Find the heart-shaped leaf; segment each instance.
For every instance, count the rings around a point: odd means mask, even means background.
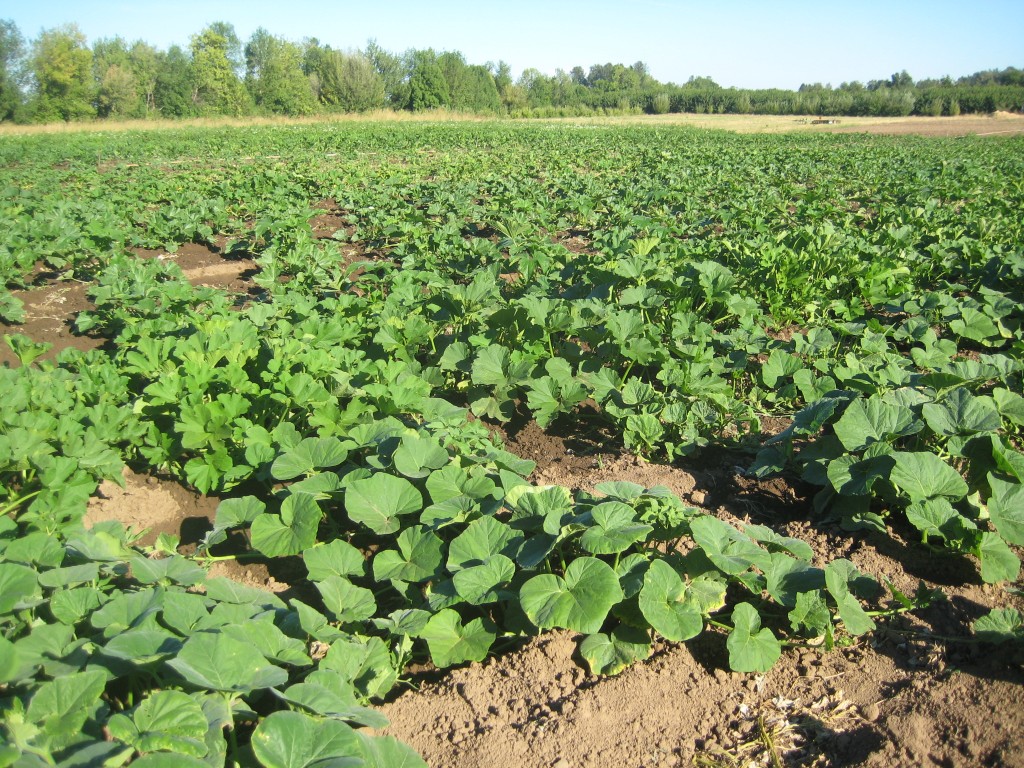
[[[419,490],[407,479],[383,473],[376,473],[370,477],[354,481],[349,485],[345,495],[345,503],[348,516],[354,522],[363,524],[379,535],[394,533],[401,527],[398,516],[422,511],[423,499]]]
[[[653,560],[644,577],[644,582],[639,597],[639,607],[645,618],[656,631],[668,640],[675,642],[684,641],[696,636],[703,630],[703,618],[700,604],[689,592],[676,570],[663,560]]]
[[[587,634],[598,632],[612,606],[623,599],[623,593],[614,570],[603,561],[590,557],[580,557],[568,565],[564,579],[554,574],[545,574],[534,577],[525,583],[520,590],[521,605],[528,618],[541,629],[560,627]]]
[[[729,653],[730,667],[736,672],[767,672],[781,656],[781,644],[769,629],[761,628],[760,617],[754,607],[748,603],[740,603],[735,608],[732,615],[733,628],[727,639],[727,648]]]
[[[469,661],[480,661],[485,658],[496,636],[494,632],[488,630],[480,618],[474,619],[464,626],[458,613],[451,609],[443,609],[432,617],[420,634],[427,642],[434,665],[442,668]]]

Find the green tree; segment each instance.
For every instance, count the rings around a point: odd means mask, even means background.
[[[148,115],[156,109],[155,93],[160,54],[153,46],[139,40],[134,43],[129,51],[129,66],[135,78],[138,97],[141,104],[142,115]]]
[[[31,67],[35,82],[34,119],[39,122],[83,119],[95,116],[93,104],[94,92],[92,69],[92,53],[86,44],[86,38],[76,25],[70,24],[43,31],[33,44]]]
[[[193,82],[192,99],[201,114],[225,114],[237,116],[248,112],[251,103],[248,94],[237,75],[233,59],[234,42],[222,33],[226,25],[220,23],[210,26],[192,37],[190,47],[192,58],[192,74]],[[233,27],[230,31],[233,36]]]
[[[246,84],[256,106],[271,112],[292,115],[311,114],[315,108],[315,102],[309,79],[302,69],[303,52],[298,45],[271,35],[262,27],[255,31],[245,49],[246,65]]]
[[[521,75],[517,84],[526,95],[530,107],[535,108],[552,106],[553,81],[534,68],[527,68]]]
[[[368,43],[365,52],[365,56],[373,65],[383,82],[386,103],[393,108],[401,108],[408,104],[409,98],[409,72],[401,56],[388,52],[379,46],[372,38]]]
[[[15,119],[19,112],[23,103],[22,85],[23,81],[23,62],[25,50],[23,39],[14,21],[0,20],[0,121]]]
[[[409,55],[412,62],[410,81],[410,94],[408,107],[415,111],[448,106],[449,87],[443,71],[437,61],[437,57],[433,50],[426,50],[414,51]]]
[[[180,47],[174,44],[164,53],[157,55],[153,92],[154,107],[165,117],[186,117],[196,114],[196,107],[193,97],[193,85],[194,79],[191,57]]]
[[[115,117],[138,116],[143,110],[134,73],[132,69],[130,52],[126,43],[121,37],[97,40],[93,46],[93,69],[97,90],[96,102],[98,116],[103,117]]]
[[[357,52],[347,53],[328,49],[323,57],[320,71],[321,89],[320,99],[323,103],[344,111],[364,111],[383,108],[385,100],[385,85],[382,77],[368,58]]]

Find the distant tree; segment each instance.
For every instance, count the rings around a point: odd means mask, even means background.
[[[575,84],[582,86],[589,86],[585,71],[579,66],[574,66],[570,72],[570,77]]]
[[[172,45],[166,52],[157,54],[153,91],[153,100],[155,108],[165,117],[186,117],[196,113],[196,107],[193,97],[193,85],[194,79],[191,59],[180,46]]]
[[[684,87],[696,89],[719,89],[721,86],[709,76],[691,76],[687,81]]]
[[[246,68],[246,85],[256,106],[271,112],[292,115],[311,114],[315,108],[315,101],[309,79],[303,70],[303,51],[296,44],[271,35],[261,26],[254,32],[245,48]]]
[[[466,82],[466,99],[461,108],[474,112],[496,112],[500,111],[502,104],[495,80],[489,68],[479,65],[472,65],[467,68],[465,76]]]
[[[43,31],[33,43],[31,65],[35,83],[34,118],[37,122],[83,119],[95,116],[92,64],[92,53],[86,44],[86,38],[76,25],[72,24]]]
[[[406,105],[409,99],[409,73],[401,56],[389,52],[380,47],[375,40],[369,40],[364,55],[372,64],[374,68],[380,76],[383,84],[386,104],[394,108],[400,108]]]
[[[220,21],[209,24],[208,29],[224,38],[225,44],[225,53],[229,62],[237,77],[243,77],[246,63],[242,43],[231,23]]]
[[[553,88],[552,80],[544,75],[538,70],[534,68],[527,68],[521,75],[517,83],[525,93],[530,107],[535,108],[552,106]]]
[[[18,28],[13,21],[0,20],[0,121],[15,119],[23,104],[24,59],[25,51],[24,41]]]
[[[128,46],[121,37],[98,39],[93,46],[93,69],[97,90],[96,106],[99,117],[115,117],[138,116],[143,110]]]
[[[102,117],[124,117],[137,115],[139,105],[135,78],[130,69],[124,66],[114,64],[109,66],[103,75],[98,87],[97,100],[97,114]]]
[[[437,61],[437,57],[432,49],[414,51],[409,54],[411,65],[409,108],[415,111],[446,106],[449,93],[449,87],[443,71]]]
[[[908,89],[914,87],[914,80],[905,69],[904,70],[900,72],[892,74],[889,81],[889,87],[896,89]]]
[[[148,115],[156,109],[155,93],[160,54],[153,46],[140,40],[133,43],[129,51],[129,66],[135,78],[138,97],[141,104],[141,111],[143,115]]]
[[[236,69],[232,61],[232,50],[234,43],[216,29],[231,26],[219,23],[208,27],[192,37],[190,47],[192,57],[193,101],[201,113],[239,115],[246,113],[251,103],[247,92],[236,74]]]
[[[447,96],[444,101],[446,106],[461,110],[466,108],[466,104],[469,100],[469,82],[467,74],[467,65],[462,54],[458,52],[443,52],[437,56],[437,63],[445,79],[447,86]]]
[[[596,87],[603,82],[611,82],[614,77],[614,65],[609,62],[603,65],[592,65],[589,70],[586,80],[589,87]]]
[[[321,102],[344,111],[365,111],[383,108],[385,100],[384,80],[369,59],[359,52],[344,53],[340,51],[328,50],[322,60],[322,67],[319,74],[321,79]]]
[[[655,114],[664,114],[669,112],[671,104],[670,98],[667,93],[659,93],[653,97],[651,105],[651,111]]]

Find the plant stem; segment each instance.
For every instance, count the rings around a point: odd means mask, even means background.
[[[40,494],[43,489],[39,489],[23,496],[19,497],[4,507],[0,508],[0,517],[5,516],[10,513],[17,510],[22,504]]]

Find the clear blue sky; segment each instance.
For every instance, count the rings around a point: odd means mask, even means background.
[[[724,86],[796,88],[803,82],[869,81],[906,68],[915,79],[966,75],[985,68],[1024,67],[1024,0],[860,0],[841,2],[822,0],[591,0],[498,2],[494,0],[246,0],[186,0],[182,2],[129,2],[113,0],[0,0],[0,19],[12,19],[29,41],[43,29],[74,21],[91,41],[119,35],[130,41],[141,39],[163,49],[175,43],[186,46],[191,36],[213,20],[232,23],[243,43],[259,25],[292,41],[312,37],[338,48],[362,48],[370,37],[392,52],[425,47],[463,52],[469,64],[505,59],[517,75],[528,66],[546,73],[597,63],[645,61],[657,80],[683,82],[692,75],[708,75]]]

